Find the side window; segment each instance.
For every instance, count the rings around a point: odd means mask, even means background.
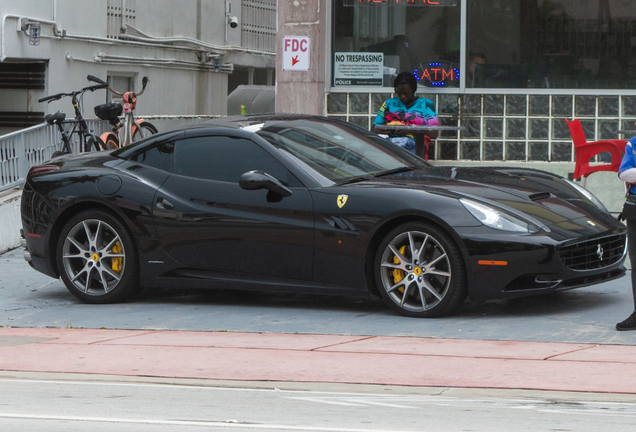
[[[173,172],[174,168],[174,143],[163,143],[134,156],[131,160],[146,165],[169,172]]]
[[[301,185],[299,181],[278,161],[267,152],[251,140],[222,136],[207,136],[187,139],[175,142],[175,174],[210,180],[238,183],[241,175],[252,170],[261,170],[271,175],[287,185],[292,187]]]

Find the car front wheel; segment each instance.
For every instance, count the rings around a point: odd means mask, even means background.
[[[79,213],[70,219],[61,231],[57,247],[57,263],[59,273],[68,290],[79,299],[88,303],[111,303],[121,301],[133,295],[138,289],[137,263],[136,252],[131,236],[125,226],[116,218],[109,213],[99,210],[92,210]]]
[[[401,225],[391,231],[381,243],[376,254],[375,269],[376,280],[380,293],[390,306],[403,315],[415,317],[436,317],[451,313],[466,299],[466,277],[464,265],[459,248],[448,235],[437,227],[424,223],[414,222]]]

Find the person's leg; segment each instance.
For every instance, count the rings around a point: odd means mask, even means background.
[[[634,309],[636,312],[636,268],[634,268],[636,265],[636,220],[627,220],[628,249],[628,253],[632,269],[631,274],[632,289],[633,295],[634,305]]]
[[[408,137],[392,137],[388,139],[395,144],[405,149],[414,154],[415,154],[415,150],[416,146],[415,142],[412,138]]]
[[[634,308],[634,312],[625,320],[616,325],[616,330],[636,330],[636,252],[636,220],[627,220],[628,252],[632,268],[631,273],[631,279]]]

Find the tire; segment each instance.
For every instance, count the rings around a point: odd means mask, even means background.
[[[411,222],[399,226],[389,232],[380,244],[377,251],[374,264],[374,272],[377,288],[384,300],[397,312],[406,316],[431,318],[449,314],[458,308],[465,299],[467,294],[466,271],[460,250],[449,235],[437,227],[421,222]]]
[[[67,154],[66,152],[60,151],[56,151],[52,153],[51,159]]]
[[[144,121],[145,122],[140,123],[138,128],[134,132],[132,141],[134,142],[138,141],[142,139],[158,133],[158,129],[155,126],[148,122]]]
[[[96,136],[90,136],[85,139],[84,145],[85,143],[85,147],[84,151],[87,152],[103,151],[105,149],[105,145],[101,138]]]
[[[104,146],[104,150],[106,151],[118,149],[119,147],[118,141],[112,138],[108,138],[105,143]]]
[[[68,290],[79,299],[87,303],[102,304],[120,302],[136,294],[139,289],[137,253],[131,235],[126,227],[110,213],[99,210],[88,210],[77,214],[70,219],[63,228],[58,239],[56,251],[57,264],[59,273]]]

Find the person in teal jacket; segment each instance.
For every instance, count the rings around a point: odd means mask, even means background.
[[[636,219],[626,219],[628,244],[628,252],[632,268],[631,273],[631,278],[634,301],[634,310],[630,316],[625,320],[616,325],[616,329],[621,331],[630,330],[636,330]],[[622,160],[618,175],[621,180],[626,181],[627,194],[636,194],[636,137],[632,137],[628,142],[625,149],[625,153]]]
[[[435,106],[431,100],[414,96],[417,89],[417,81],[412,72],[401,72],[394,81],[394,90],[397,97],[388,99],[383,103],[374,121],[372,131],[376,133],[388,133],[382,126],[389,125],[398,125],[403,126],[418,125],[438,126],[439,122]],[[412,133],[401,131],[390,131],[389,140],[395,144],[415,154],[415,139]],[[437,138],[438,132],[434,130],[423,132],[432,139]]]

